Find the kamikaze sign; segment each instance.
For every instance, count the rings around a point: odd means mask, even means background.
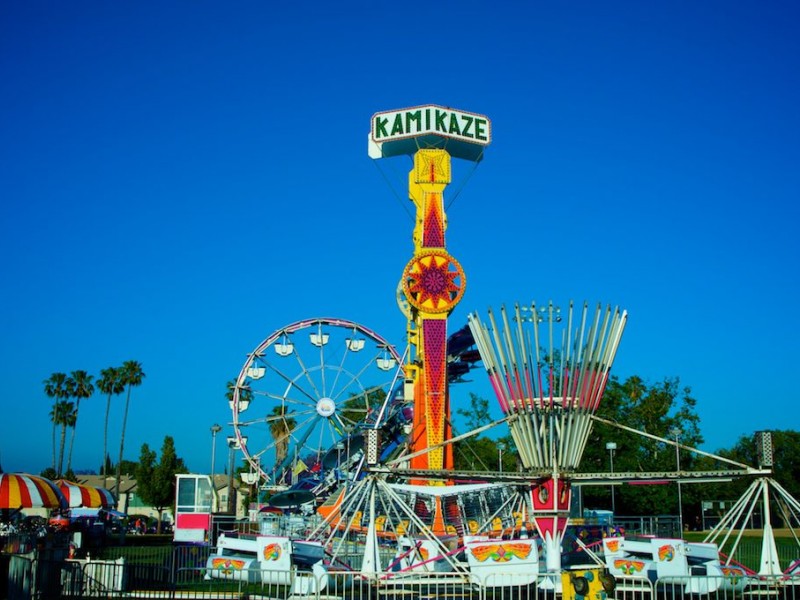
[[[455,139],[460,141],[485,146],[491,142],[491,125],[489,119],[485,116],[433,105],[426,105],[399,110],[377,113],[372,117],[371,140],[377,144],[427,135],[435,135]]]

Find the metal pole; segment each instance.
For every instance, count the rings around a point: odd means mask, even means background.
[[[678,503],[680,535],[683,536],[683,522],[682,503],[681,486],[680,473],[681,469],[680,464],[680,452],[679,437],[682,432],[676,428],[671,432],[675,435],[676,449],[677,484]]]
[[[614,466],[613,462],[613,458],[614,452],[617,448],[616,442],[606,442],[606,448],[609,452],[610,460],[610,472],[612,477],[611,488],[611,502],[612,514],[615,514],[615,487],[613,483]]]
[[[612,508],[612,514],[615,514],[615,487],[612,482],[611,490]],[[610,463],[611,473],[613,477],[614,471],[613,460],[614,450],[612,449],[610,453]]]
[[[210,471],[212,480],[212,486],[214,481],[215,469],[215,449],[216,435],[222,428],[219,424],[215,424],[210,427],[212,438],[212,446],[211,463],[211,467]]]
[[[247,437],[243,436],[241,437],[241,444],[238,437],[230,436],[227,439],[229,451],[229,469],[228,496],[227,511],[235,516],[237,508],[236,503],[236,492],[234,488],[234,477],[235,451],[240,449],[242,443],[246,444]]]

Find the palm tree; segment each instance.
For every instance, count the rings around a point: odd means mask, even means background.
[[[288,454],[289,441],[291,433],[297,425],[296,421],[290,416],[290,413],[284,404],[274,406],[271,412],[267,417],[267,421],[269,425],[270,433],[274,441],[276,452],[276,468],[279,468]]]
[[[97,386],[100,392],[107,395],[107,402],[106,406],[104,427],[102,472],[104,485],[107,472],[107,446],[108,422],[112,395],[119,395],[125,390],[125,386],[121,378],[121,368],[110,367],[105,369],[101,370],[100,377],[97,382]]]
[[[131,392],[132,387],[139,386],[142,382],[145,376],[141,364],[137,361],[131,360],[125,362],[120,369],[121,381],[123,385],[127,387],[127,393],[122,425],[120,444],[119,460],[117,466],[115,488],[115,497],[119,499],[121,471],[123,456],[125,431]]]
[[[75,406],[73,402],[65,400],[58,400],[54,405],[50,413],[51,421],[56,425],[61,427],[61,434],[58,459],[56,471],[57,477],[61,477],[62,473],[64,452],[66,437],[66,428],[74,425],[76,418]]]
[[[82,370],[72,371],[70,376],[67,380],[67,389],[70,397],[76,399],[75,412],[75,421],[73,425],[67,463],[67,471],[71,471],[71,461],[75,434],[81,399],[85,399],[90,397],[94,394],[93,376]]]
[[[63,400],[67,397],[67,392],[66,385],[67,377],[65,373],[57,372],[52,374],[49,378],[43,381],[45,393],[49,398],[54,399],[54,404],[51,413],[51,419],[54,414],[57,402]],[[53,460],[51,468],[56,469],[56,429],[57,421],[52,419],[53,424],[52,437]]]

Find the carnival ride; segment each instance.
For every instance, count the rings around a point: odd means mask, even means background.
[[[702,546],[677,540],[608,538],[596,551],[584,547],[585,562],[565,580],[562,575],[576,566],[562,564],[562,544],[567,527],[573,483],[588,476],[577,472],[627,320],[627,312],[618,308],[530,303],[488,312],[487,319],[470,313],[467,326],[448,336],[448,316],[464,295],[467,277],[459,263],[446,249],[444,188],[451,182],[451,157],[478,162],[491,139],[490,121],[485,116],[429,105],[373,115],[368,154],[373,158],[412,155],[407,191],[416,211],[412,256],[401,275],[397,301],[406,320],[407,350],[401,355],[383,336],[352,321],[320,318],[297,322],[275,331],[250,353],[235,382],[230,402],[236,438],[255,478],[277,491],[269,503],[286,511],[281,515],[265,514],[257,537],[224,536],[209,563],[210,577],[247,578],[253,569],[290,570],[307,578],[295,593],[322,592],[325,578],[336,571],[358,576],[360,582],[414,582],[420,577],[447,576],[443,581],[488,587],[531,585],[560,592],[565,581],[595,580],[603,594],[614,591],[614,574],[624,581],[629,563],[638,565],[651,576],[694,577],[699,564],[710,577],[744,576],[734,564],[721,564],[713,538]],[[486,427],[454,438],[450,417],[449,384],[460,380],[479,361],[484,365],[504,418]],[[523,466],[520,473],[461,473],[454,471],[453,444],[501,423],[508,427]],[[620,474],[616,478],[645,479],[658,474]],[[736,463],[739,474],[767,474]],[[713,591],[709,582],[683,591]]]
[[[402,377],[398,369],[403,360],[391,344],[375,332],[354,322],[341,319],[315,318],[290,324],[272,333],[249,354],[237,378],[230,403],[234,429],[245,457],[258,480],[289,486],[303,474],[320,485],[326,471],[355,459],[359,448],[356,439],[362,429],[376,423],[387,398],[392,400],[380,418],[384,423],[402,421]]]

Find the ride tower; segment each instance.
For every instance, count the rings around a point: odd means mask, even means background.
[[[598,305],[593,312],[587,304],[577,312],[571,302],[565,313],[551,303],[539,308],[533,303],[524,306],[516,305],[511,314],[501,307],[499,320],[490,309],[487,324],[475,313],[468,315],[469,326],[503,413],[509,417],[509,428],[524,469],[531,474],[529,506],[533,509],[533,521],[543,541],[548,572],[555,574],[561,570],[561,543],[568,523],[571,495],[570,476],[578,467],[591,431],[593,417],[600,404],[627,319],[627,311]]]
[[[413,166],[409,174],[409,197],[416,209],[412,257],[404,269],[398,291],[398,301],[407,319],[407,329],[410,352],[404,368],[406,400],[413,398],[413,424],[409,444],[411,469],[430,470],[453,470],[453,446],[443,444],[452,437],[447,376],[447,318],[465,293],[466,279],[462,267],[446,249],[445,234],[447,224],[443,197],[445,188],[451,181],[451,157],[477,162],[482,159],[484,149],[491,141],[490,121],[487,117],[434,105],[425,105],[406,109],[377,113],[372,117],[369,141],[369,156],[374,159],[402,155],[412,155]]]

